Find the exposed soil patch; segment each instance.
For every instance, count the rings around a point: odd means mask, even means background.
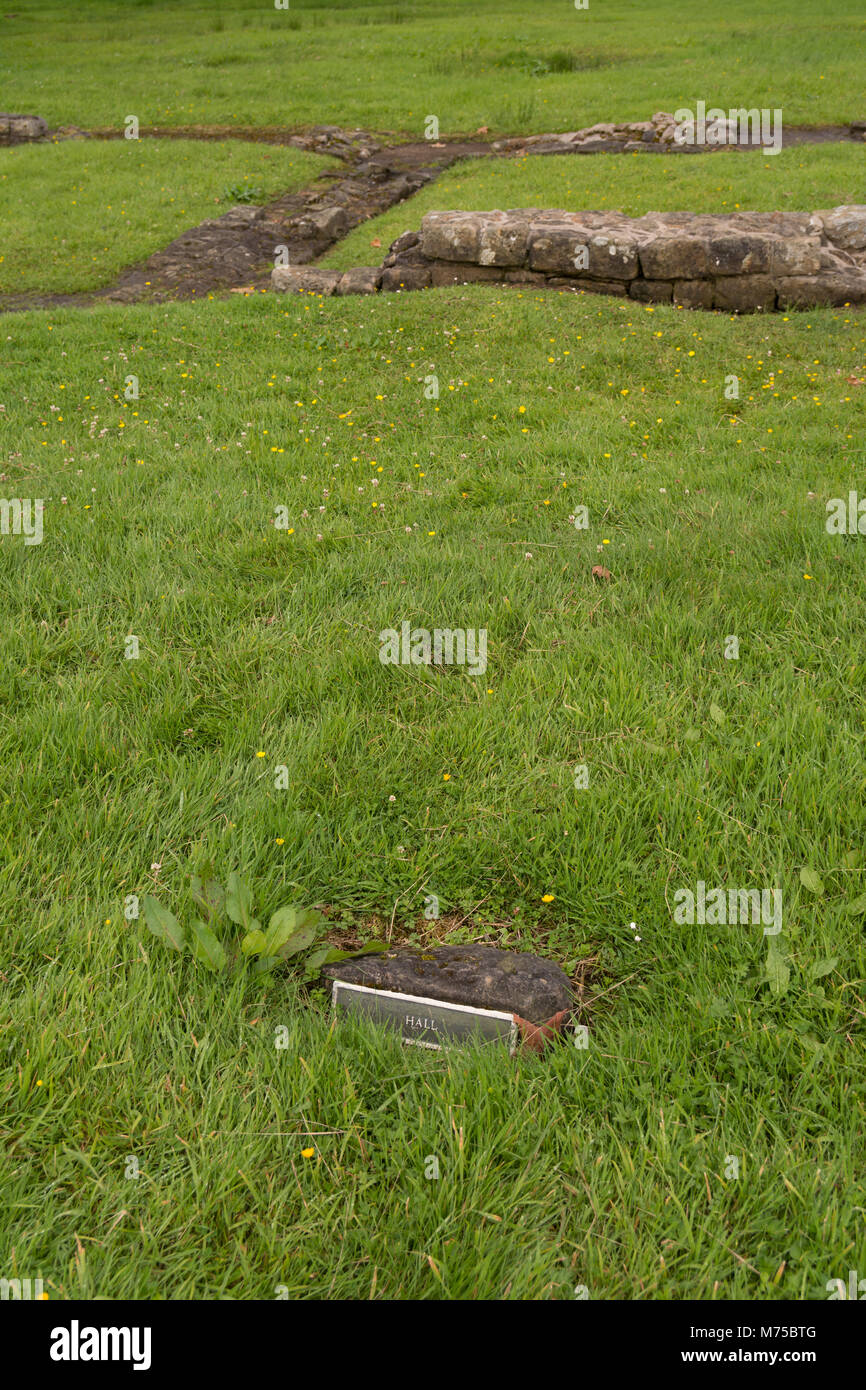
[[[813,128],[807,127],[786,129],[783,138],[783,147],[787,145],[794,146],[804,144],[834,143],[852,140],[862,143],[864,139],[864,129],[846,126],[826,126]],[[857,127],[863,127],[864,122],[856,123]]]
[[[156,126],[140,127],[139,138],[194,140],[217,142],[228,140],[286,146],[332,155],[341,158],[367,157],[371,153],[382,148],[382,136],[358,128],[345,130],[335,126],[316,126],[301,131],[275,127],[246,127],[213,125],[205,126],[164,128]],[[52,139],[93,138],[110,140],[125,138],[124,131],[116,127],[98,128],[88,132],[72,127],[63,127],[51,134]]]

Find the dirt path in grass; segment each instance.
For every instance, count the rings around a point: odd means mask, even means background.
[[[237,289],[266,289],[279,247],[284,247],[291,265],[304,265],[321,256],[352,229],[406,199],[456,161],[491,154],[490,145],[477,141],[454,140],[382,146],[363,132],[340,133],[330,128],[303,137],[277,131],[255,132],[256,139],[295,146],[342,159],[347,169],[324,172],[310,188],[286,195],[264,206],[236,206],[220,217],[207,220],[190,229],[142,263],[125,270],[113,284],[97,291],[66,294],[0,293],[0,311],[200,298]],[[197,132],[197,139],[224,139],[229,131]],[[153,132],[149,136],[189,138],[191,132]],[[233,132],[239,138],[251,138],[251,133]]]
[[[280,247],[289,265],[300,266],[316,260],[356,227],[406,199],[458,160],[522,154],[520,138],[492,143],[480,140],[450,139],[383,144],[370,132],[322,125],[302,134],[274,128],[258,129],[214,126],[176,129],[146,128],[139,138],[221,140],[232,139],[291,146],[341,159],[346,169],[324,172],[310,188],[286,195],[265,206],[240,206],[190,229],[142,263],[125,270],[112,285],[95,291],[64,294],[0,293],[0,313],[36,308],[83,307],[107,303],[160,302],[266,289]],[[785,144],[823,143],[854,138],[845,126],[785,130]],[[51,135],[52,140],[84,138],[123,139],[122,130],[81,131],[63,127]],[[567,150],[541,148],[530,152],[556,154]]]

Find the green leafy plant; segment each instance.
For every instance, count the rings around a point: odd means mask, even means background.
[[[342,951],[325,942],[312,949],[327,928],[327,920],[317,909],[291,903],[278,908],[271,914],[266,929],[255,915],[252,890],[236,871],[229,874],[225,888],[215,879],[212,866],[207,862],[200,872],[191,876],[191,895],[199,913],[185,927],[171,911],[152,896],[146,895],[143,900],[144,921],[151,934],[179,953],[188,950],[195,960],[212,972],[223,970],[231,961],[250,961],[256,973],[266,972],[286,963],[301,970],[303,981],[315,980],[324,964],[385,950],[385,942],[371,941],[357,951]],[[240,938],[224,942],[217,934],[217,928],[225,925],[226,920],[244,932]]]
[[[222,194],[222,200],[239,204],[250,204],[263,202],[265,198],[263,187],[250,185],[245,183],[236,183],[225,188]]]

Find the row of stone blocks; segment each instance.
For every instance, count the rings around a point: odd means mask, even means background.
[[[382,267],[360,267],[344,273],[308,267],[274,269],[271,282],[276,290],[305,290],[327,295],[406,290],[476,282],[581,290],[629,297],[642,302],[670,302],[685,307],[740,312],[822,304],[840,305],[866,302],[866,205],[853,205],[812,213],[739,213],[715,216],[684,213],[650,213],[636,220],[619,213],[528,209],[484,212],[431,212],[424,217],[419,232],[406,232],[393,243]]]

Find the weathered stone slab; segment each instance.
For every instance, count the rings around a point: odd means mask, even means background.
[[[305,236],[330,240],[335,240],[347,230],[348,222],[345,210],[337,205],[312,211],[299,221],[298,226],[300,232]]]
[[[763,274],[770,273],[775,239],[753,235],[718,235],[711,238],[709,244],[709,256],[713,276]]]
[[[551,289],[566,289],[580,293],[587,292],[622,297],[627,297],[629,292],[629,285],[637,282],[631,281],[609,281],[584,278],[544,277],[544,283]]]
[[[448,211],[427,213],[421,221],[420,244],[424,256],[430,260],[478,262],[479,256],[482,219],[489,219],[493,214]]]
[[[391,252],[386,257],[382,265],[383,269],[399,264],[400,266],[413,265],[429,266],[431,262],[424,256],[419,243],[398,253]]]
[[[646,280],[683,279],[708,278],[712,273],[710,244],[708,238],[670,235],[660,237],[641,246],[639,255],[642,274]]]
[[[271,276],[271,283],[274,290],[290,292],[311,292],[327,296],[335,294],[343,272],[302,266],[303,267],[278,267],[273,270]]]
[[[14,145],[44,139],[48,133],[48,126],[44,119],[34,115],[2,113],[0,117],[0,145]]]
[[[539,219],[530,223],[528,243],[529,264],[531,269],[602,280],[620,279],[629,280],[638,275],[638,244],[633,238],[612,233],[608,234],[596,231],[589,223],[583,224],[572,221],[556,224]]]
[[[234,207],[220,217],[213,219],[206,219],[199,225],[204,228],[214,228],[220,230],[246,228],[258,220],[260,213],[260,209],[256,207]]]
[[[389,248],[389,252],[395,256],[399,256],[407,251],[411,248],[418,246],[420,241],[420,235],[417,231],[407,230],[392,242]]]
[[[825,235],[836,246],[846,250],[866,250],[866,205],[844,205],[822,214]]]
[[[429,268],[430,282],[433,287],[439,287],[455,284],[478,283],[500,283],[503,278],[502,272],[493,266],[454,262],[436,262]]]
[[[587,272],[578,268],[587,250],[588,231],[573,224],[560,225],[532,223],[529,234],[529,264],[531,269],[573,275],[584,274]]]
[[[427,951],[404,948],[324,966],[322,972],[326,978],[343,980],[372,988],[510,1013],[538,1025],[573,1005],[573,993],[569,980],[559,966],[533,954],[507,951],[484,945],[435,947]]]
[[[346,271],[342,276],[335,291],[338,295],[378,293],[381,284],[382,272],[381,267],[357,267]]]
[[[822,253],[816,237],[787,240],[782,238],[774,238],[772,242],[770,272],[774,276],[812,275],[818,272],[822,263]]]
[[[716,309],[734,312],[750,312],[775,309],[776,300],[776,287],[774,281],[768,276],[755,275],[739,277],[733,276],[714,281],[713,304]]]
[[[681,307],[691,309],[711,309],[713,302],[713,287],[712,282],[705,280],[684,280],[674,282],[673,291],[673,303]]]
[[[507,214],[505,220],[484,225],[480,231],[478,261],[483,266],[494,266],[513,267],[522,266],[526,260],[529,223],[527,218]]]
[[[660,303],[672,301],[672,283],[668,281],[662,281],[643,279],[630,282],[629,287],[629,296],[641,302]]]
[[[420,249],[426,259],[433,260],[472,262],[482,265],[517,267],[525,262],[528,219],[518,213],[510,214],[498,211],[483,213],[429,213],[421,220]]]
[[[836,306],[851,304],[866,303],[866,277],[850,269],[846,272],[837,271],[814,276],[779,278],[776,282],[779,307],[796,307],[811,308],[822,304]]]
[[[592,136],[575,144],[571,147],[571,151],[578,154],[621,153],[624,148],[624,142],[613,138],[606,138],[598,136]]]
[[[400,265],[383,269],[381,280],[381,290],[387,292],[395,292],[403,290],[416,290],[428,287],[431,283],[431,270],[430,266]]]
[[[544,273],[521,269],[504,270],[502,277],[505,283],[516,285],[535,286],[542,287],[550,282]]]

